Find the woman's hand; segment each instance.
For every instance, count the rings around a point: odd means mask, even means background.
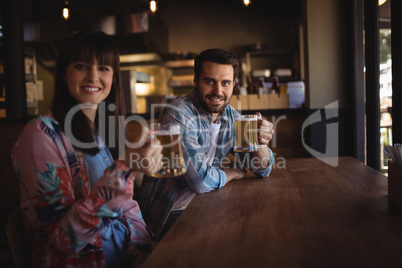
[[[127,149],[123,155],[121,155],[119,159],[132,169],[137,172],[141,172],[147,175],[150,175],[160,169],[162,164],[161,160],[162,156],[162,146],[160,145],[160,141],[150,135],[149,128],[141,126],[141,137],[138,142],[129,145]]]

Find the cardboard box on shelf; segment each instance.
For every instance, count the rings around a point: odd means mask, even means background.
[[[230,105],[234,108],[239,111],[249,110],[248,100],[248,96],[246,95],[233,95],[231,100]]]
[[[249,110],[254,110],[273,109],[285,109],[289,108],[289,95],[287,94],[250,94],[249,96],[248,94],[249,100]]]
[[[269,99],[269,109],[285,109],[289,108],[289,95],[287,94],[278,94],[274,93],[276,94],[268,94],[269,96],[268,101]]]
[[[269,109],[269,97],[267,97],[271,94],[259,94],[261,95],[255,94],[249,94],[248,97],[248,102],[249,110],[262,110]]]
[[[261,95],[255,94],[249,94],[247,95],[233,95],[230,104],[233,107],[237,110],[241,111],[250,110],[257,110],[278,109],[285,109],[289,108],[289,94],[259,94]]]

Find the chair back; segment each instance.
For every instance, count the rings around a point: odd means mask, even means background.
[[[27,241],[25,239],[25,233],[23,220],[23,216],[20,208],[17,208],[8,216],[6,224],[6,232],[10,251],[15,268],[20,268],[27,267],[30,262],[28,259]]]

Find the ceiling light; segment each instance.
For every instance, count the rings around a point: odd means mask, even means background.
[[[388,0],[379,0],[378,3],[379,7],[380,6],[386,2]]]
[[[243,0],[244,5],[247,6],[252,2],[249,0]]]
[[[65,3],[62,13],[63,16],[66,21],[68,19],[70,14],[69,15],[70,11],[69,8],[69,4],[67,0],[65,2]]]
[[[157,9],[157,2],[153,0],[151,1],[150,2],[150,11],[153,13],[155,13]]]

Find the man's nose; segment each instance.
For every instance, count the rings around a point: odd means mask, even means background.
[[[213,89],[213,93],[217,95],[222,95],[223,93],[223,86],[219,83],[215,83]]]

